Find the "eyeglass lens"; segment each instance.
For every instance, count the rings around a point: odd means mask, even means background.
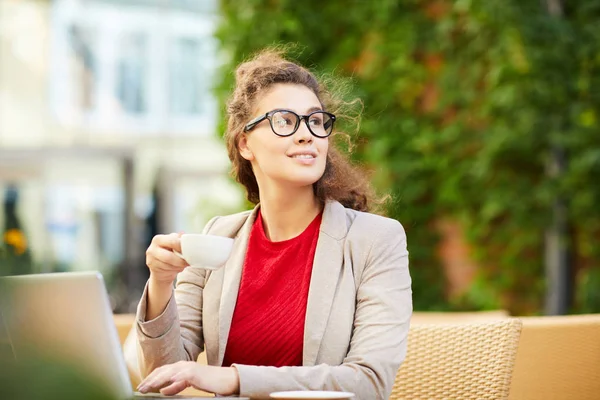
[[[299,116],[294,113],[287,111],[276,111],[271,117],[271,124],[274,131],[277,135],[287,136],[293,134],[298,129],[299,123]],[[333,122],[331,117],[327,114],[323,112],[314,112],[308,118],[308,126],[311,132],[316,136],[325,137],[329,135],[333,127]]]

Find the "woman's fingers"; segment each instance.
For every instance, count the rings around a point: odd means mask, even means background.
[[[155,244],[160,247],[170,250],[175,250],[181,253],[180,237],[181,235],[176,233],[172,233],[167,235],[158,235],[154,236],[151,245]]]
[[[179,273],[188,266],[187,262],[172,252],[175,250],[180,251],[179,234],[174,233],[169,235],[155,235],[150,246],[146,252],[146,263],[152,274],[158,279],[162,281],[173,281],[178,273]]]
[[[158,390],[171,383],[170,378],[172,374],[171,370],[171,365],[166,365],[155,370],[142,381],[138,386],[138,390],[143,393],[151,392]]]
[[[165,395],[171,395],[176,394],[185,389],[186,387],[194,385],[192,381],[196,364],[195,362],[182,362],[184,361],[159,367],[149,375],[139,384],[137,389],[142,393],[158,391]]]
[[[190,386],[187,381],[176,381],[161,389],[160,392],[162,395],[166,395],[169,396],[178,394],[189,386]]]
[[[155,259],[154,259],[147,263],[151,271],[151,272],[163,274],[177,274],[185,269],[187,267],[176,267],[174,266]]]
[[[164,248],[157,248],[150,252],[149,256],[163,263],[179,268],[185,268],[189,264],[181,258],[171,251]]]
[[[176,363],[161,367],[152,372],[138,387],[138,390],[143,393],[152,392],[159,390],[164,395],[173,395],[179,393],[187,387],[192,386],[197,389],[219,394],[226,395],[234,394],[239,392],[239,378],[236,368],[227,367],[220,367],[201,365],[191,361],[181,361]]]

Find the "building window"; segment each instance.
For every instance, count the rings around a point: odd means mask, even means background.
[[[182,0],[170,2],[168,7],[150,0],[91,0],[84,2],[68,0],[54,0],[52,4],[52,47],[51,103],[59,121],[71,127],[82,128],[90,133],[112,134],[212,135],[216,129],[218,109],[211,85],[217,62],[217,47],[213,34],[217,19],[213,11],[216,3],[212,0],[199,2]]]
[[[170,98],[169,104],[171,113],[178,115],[187,115],[200,114],[202,111],[202,101],[203,93],[207,93],[208,88],[206,82],[206,72],[202,62],[202,53],[201,44],[198,39],[190,38],[179,38],[172,40],[170,62],[170,84],[169,86]]]
[[[143,114],[147,112],[147,102],[146,98],[147,94],[147,67],[148,63],[147,50],[148,43],[146,34],[141,33],[124,33],[120,41],[120,48],[117,65],[116,96],[121,106],[122,111],[131,114]]]
[[[67,36],[71,53],[71,67],[70,69],[77,84],[77,89],[75,92],[75,101],[76,105],[80,110],[89,111],[95,107],[95,96],[97,88],[98,71],[97,68],[97,56],[94,50],[96,43],[96,32],[92,29],[74,24],[69,27]]]

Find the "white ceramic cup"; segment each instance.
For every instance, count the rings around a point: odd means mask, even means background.
[[[231,253],[234,240],[231,238],[219,236],[203,234],[184,234],[180,237],[182,253],[174,252],[186,261],[190,266],[213,270],[218,269],[224,265]]]

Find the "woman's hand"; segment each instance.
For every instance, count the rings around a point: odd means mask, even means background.
[[[172,295],[173,284],[179,272],[183,271],[188,265],[183,259],[176,255],[173,251],[181,252],[180,239],[180,235],[175,233],[167,235],[156,235],[152,240],[151,244],[146,252],[146,263],[150,271],[150,276],[148,284],[147,306],[146,313],[144,320],[149,321],[154,319],[163,313]]]
[[[159,391],[164,395],[175,395],[190,386],[203,391],[224,395],[231,395],[239,393],[239,377],[237,371],[234,367],[220,367],[204,365],[189,361],[181,361],[176,363],[163,366],[156,369],[138,385],[137,390],[142,393],[153,392]]]
[[[173,250],[181,252],[180,239],[180,235],[175,233],[167,235],[158,235],[154,236],[151,243],[146,252],[146,263],[150,271],[150,279],[157,284],[163,286],[172,285],[176,278],[177,274],[188,266],[187,262],[175,254]]]

